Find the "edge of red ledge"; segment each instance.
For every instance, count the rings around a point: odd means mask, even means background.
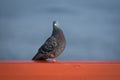
[[[54,62],[51,60],[41,61],[43,60],[38,61],[40,60],[36,61],[32,60],[0,60],[0,63],[73,63],[71,64],[76,63],[88,63],[86,64],[91,63],[116,63],[114,64],[118,63],[119,65],[120,61],[120,60],[58,60],[55,62]]]

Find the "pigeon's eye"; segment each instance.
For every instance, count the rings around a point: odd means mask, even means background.
[[[54,25],[57,26],[56,22]]]

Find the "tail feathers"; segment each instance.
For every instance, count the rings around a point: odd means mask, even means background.
[[[38,53],[31,59],[34,60],[45,60],[48,59],[44,57],[44,54]]]

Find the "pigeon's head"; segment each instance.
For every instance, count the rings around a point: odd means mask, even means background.
[[[57,21],[53,21],[53,27],[58,27],[58,22]]]
[[[51,35],[55,35],[62,32],[62,31],[59,26],[57,21],[53,21],[53,34]]]

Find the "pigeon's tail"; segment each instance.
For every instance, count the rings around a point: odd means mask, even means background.
[[[46,60],[46,58],[39,58],[39,59],[35,57],[33,57],[32,60]]]
[[[47,60],[45,58],[41,58],[37,59],[36,57],[33,57],[32,60]]]
[[[39,53],[38,53],[31,59],[34,60],[46,60],[48,58],[43,57],[43,55]]]
[[[38,60],[35,55],[32,59],[33,60]]]

